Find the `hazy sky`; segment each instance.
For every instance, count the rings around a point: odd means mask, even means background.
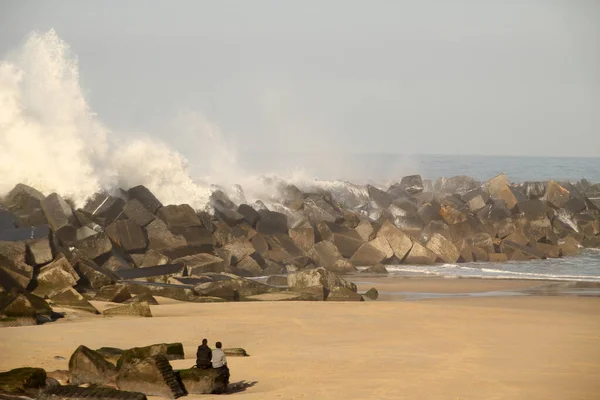
[[[19,47],[32,30],[45,31],[53,27],[79,57],[81,80],[91,106],[105,123],[117,132],[146,131],[189,153],[185,135],[179,134],[172,122],[181,111],[202,112],[240,150],[302,150],[407,153],[600,156],[600,0],[412,1],[151,1],[4,1],[0,2],[0,50],[2,54]]]

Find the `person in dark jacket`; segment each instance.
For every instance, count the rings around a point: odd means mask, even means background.
[[[203,339],[202,344],[198,347],[197,352],[197,357],[196,366],[201,369],[208,369],[212,367],[212,350],[208,347],[207,343],[207,339]]]

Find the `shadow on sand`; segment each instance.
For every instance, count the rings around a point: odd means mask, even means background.
[[[254,386],[259,382],[257,381],[238,381],[240,382],[231,383],[229,384],[227,393],[229,394],[243,392],[249,388]]]

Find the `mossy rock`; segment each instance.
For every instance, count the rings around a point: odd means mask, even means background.
[[[223,351],[227,356],[236,357],[245,357],[249,356],[245,349],[241,348],[225,348],[227,349],[223,349]]]
[[[0,392],[13,393],[17,394],[20,393],[25,393],[29,389],[38,389],[44,387],[46,383],[46,373],[44,369],[38,368],[25,367],[11,370],[11,371],[0,373]]]
[[[379,294],[376,288],[372,288],[365,292],[363,296],[371,300],[375,300],[378,298]]]
[[[130,349],[124,350],[121,356],[117,362],[117,368],[121,369],[123,365],[127,364],[137,359],[145,359],[160,354],[165,355],[168,360],[176,360],[185,358],[184,351],[182,343],[163,343],[142,347],[138,347]]]
[[[184,369],[177,371],[180,379],[188,394],[204,394],[221,393],[225,392],[227,386],[226,383],[226,377],[217,369],[208,368],[210,369],[189,368],[191,369]]]

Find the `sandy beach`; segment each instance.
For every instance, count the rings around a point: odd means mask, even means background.
[[[48,371],[68,368],[68,357],[80,343],[92,348],[106,346],[125,348],[163,342],[183,342],[187,359],[172,362],[174,368],[187,368],[194,364],[196,346],[204,336],[211,342],[222,340],[225,347],[244,347],[251,357],[229,359],[233,382],[254,383],[244,391],[231,395],[240,399],[530,399],[597,399],[600,388],[600,298],[525,296],[445,299],[412,302],[400,301],[381,301],[357,303],[303,302],[272,302],[193,304],[158,298],[162,305],[152,307],[154,318],[108,318],[72,312],[58,322],[39,326],[0,329],[0,371],[25,366],[40,366]],[[509,282],[470,280],[426,280],[410,280],[415,290],[421,281],[421,291],[432,291],[432,285],[442,285],[448,290],[478,289],[483,290],[532,285],[531,281]],[[188,398],[219,398],[219,396],[189,396]],[[101,309],[111,304],[94,303]]]

